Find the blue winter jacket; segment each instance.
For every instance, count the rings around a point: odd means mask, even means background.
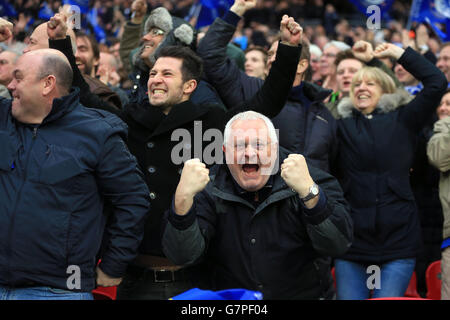
[[[89,291],[95,287],[95,277],[96,258],[108,217],[103,214],[104,199],[108,199],[114,209],[106,230],[111,235],[108,245],[99,267],[109,276],[118,277],[123,275],[128,263],[135,258],[136,252],[143,235],[144,218],[149,209],[148,191],[134,157],[130,154],[123,141],[127,133],[126,125],[118,118],[107,112],[83,107],[79,102],[79,91],[76,87],[69,95],[54,100],[51,112],[40,125],[29,125],[20,123],[11,115],[11,100],[0,98],[0,285],[17,287],[42,285],[56,288]],[[78,285],[74,276],[78,270],[81,277]]]

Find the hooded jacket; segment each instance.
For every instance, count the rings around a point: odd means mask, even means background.
[[[413,163],[417,135],[435,111],[447,85],[445,77],[438,69],[419,54],[408,47],[398,61],[400,64],[424,84],[424,89],[412,100],[407,92],[400,90],[392,94],[383,94],[373,112],[365,116],[352,105],[350,98],[343,99],[337,107],[341,118],[338,122],[338,138],[340,145],[338,164],[338,175],[346,198],[349,202],[354,223],[354,242],[349,252],[341,258],[359,262],[381,263],[395,259],[414,258],[418,252],[421,242],[421,233],[416,206],[409,179],[409,171]]]
[[[149,208],[148,190],[135,159],[129,152],[124,143],[127,133],[125,124],[115,116],[107,112],[83,107],[79,102],[79,91],[76,87],[73,93],[54,100],[51,112],[40,125],[26,125],[15,120],[11,113],[11,100],[0,98],[0,285],[16,287],[41,285],[68,290],[68,281],[74,266],[79,268],[81,278],[78,290],[88,292],[95,288],[95,269],[97,262],[96,257],[108,217],[103,212],[104,200],[108,199],[114,206],[112,221],[107,228],[111,237],[99,267],[109,276],[120,277],[125,273],[127,264],[135,258],[139,244],[142,239],[144,220]]]

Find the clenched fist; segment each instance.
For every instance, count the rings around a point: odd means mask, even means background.
[[[303,28],[296,22],[295,22],[294,18],[290,17],[287,15],[283,15],[280,25],[281,41],[285,44],[291,45],[292,46],[296,46],[300,44],[302,39],[303,32]]]
[[[309,194],[309,189],[314,183],[314,182],[309,173],[305,158],[299,154],[290,154],[283,162],[281,166],[281,176],[289,187],[291,188],[299,194],[302,199]]]
[[[389,43],[384,43],[377,46],[374,52],[374,57],[379,58],[391,57],[396,59],[397,60],[401,57],[405,50],[396,45]]]
[[[372,45],[368,42],[361,40],[359,40],[353,45],[352,50],[353,53],[356,58],[363,61],[367,63],[373,59],[373,49]]]
[[[210,180],[209,177],[209,169],[207,169],[205,164],[201,163],[199,159],[196,158],[186,161],[184,165],[179,183],[176,190],[175,197],[175,212],[180,215],[186,214],[192,206],[195,195],[204,189]]]
[[[13,25],[12,23],[2,18],[0,18],[0,42],[6,41],[12,37]]]
[[[256,5],[257,0],[235,0],[234,4],[231,6],[230,11],[231,11],[242,17],[245,13],[247,11],[255,7]]]

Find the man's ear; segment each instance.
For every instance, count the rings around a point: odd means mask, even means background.
[[[183,92],[185,95],[189,95],[193,93],[197,86],[197,81],[193,79],[186,81],[183,85]]]
[[[299,63],[297,69],[297,73],[303,75],[306,71],[309,65],[308,60],[306,59],[301,59]]]
[[[44,95],[42,96],[46,96],[52,92],[56,86],[56,79],[54,75],[48,75],[44,80],[44,85],[42,93]]]

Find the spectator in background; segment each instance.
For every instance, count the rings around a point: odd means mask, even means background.
[[[245,73],[249,76],[260,78],[264,80],[268,71],[266,67],[268,57],[267,52],[263,47],[253,46],[255,47],[248,48],[245,52]]]
[[[100,81],[101,81],[106,85],[120,97],[121,102],[122,106],[128,104],[129,100],[127,93],[121,88],[121,84],[122,80],[118,72],[119,70],[119,64],[115,56],[109,53],[103,52],[99,52],[99,61],[96,75]]]
[[[0,96],[7,98],[12,98],[7,88],[8,84],[9,84],[13,77],[12,70],[13,72],[14,65],[19,55],[18,53],[11,51],[2,51],[0,54]]]
[[[338,91],[337,81],[336,76],[336,67],[334,63],[337,53],[351,48],[350,46],[342,42],[338,41],[330,41],[325,45],[323,49],[323,53],[320,60],[320,71],[322,78],[323,83],[322,86],[323,88],[330,89],[334,92]]]
[[[99,64],[100,54],[97,39],[92,35],[88,35],[82,32],[76,32],[76,39],[77,49],[75,55],[77,66],[88,84],[92,93],[99,96],[103,100],[115,106],[116,108],[120,109],[123,107],[120,96],[112,90],[105,84],[96,77],[97,71]]]
[[[450,86],[450,42],[447,42],[442,45],[440,50],[439,55],[436,66],[444,73]]]
[[[321,49],[316,45],[314,44],[310,44],[310,58],[311,78],[311,82],[321,86],[322,84],[322,77],[320,73],[320,60],[322,53]]]
[[[450,300],[450,173],[450,91],[447,90],[441,101],[438,111],[439,119],[434,126],[434,133],[427,145],[427,154],[430,161],[440,172],[439,191],[439,195],[443,211],[444,220],[443,229],[443,242],[441,247],[442,251],[441,267],[442,273],[441,280],[442,278],[441,297],[442,300]]]

